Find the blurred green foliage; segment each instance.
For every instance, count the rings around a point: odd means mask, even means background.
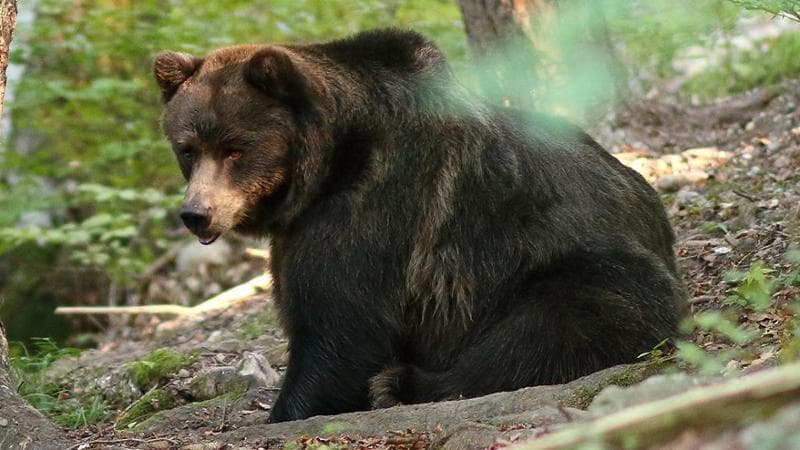
[[[684,88],[687,93],[699,95],[703,99],[707,100],[749,90],[756,86],[765,87],[775,86],[784,80],[800,76],[800,33],[794,32],[756,42],[753,48],[738,51],[728,48],[728,56],[722,59],[721,64],[711,67],[689,80]]]
[[[64,337],[58,330],[67,324],[56,319],[49,327],[30,330],[36,323],[25,315],[40,306],[52,309],[55,303],[95,303],[113,293],[112,301],[123,301],[122,296],[136,292],[137,275],[169,245],[180,225],[174,216],[183,184],[173,156],[159,129],[160,95],[151,75],[152,57],[160,50],[169,49],[201,54],[217,47],[246,42],[292,42],[326,40],[371,27],[412,27],[433,37],[455,62],[465,60],[466,42],[457,5],[449,0],[371,0],[355,2],[340,0],[280,0],[260,3],[241,0],[202,1],[130,0],[38,0],[31,28],[19,27],[11,59],[27,68],[13,99],[5,108],[13,126],[0,158],[0,314],[13,339],[32,334]],[[46,212],[47,221],[19,228],[20,217],[33,211]]]
[[[622,56],[630,64],[651,70],[659,77],[666,77],[674,74],[672,63],[677,54],[688,47],[694,45],[713,47],[720,36],[732,31],[743,10],[727,0],[686,1],[631,0],[610,2],[609,25],[613,31],[621,36]]]
[[[246,42],[309,42],[339,37],[368,28],[392,26],[417,29],[435,40],[448,56],[460,78],[475,87],[478,80],[469,67],[467,44],[456,0],[274,0],[269,2],[176,0],[41,0],[20,5],[21,9],[35,5],[35,21],[19,28],[10,57],[26,69],[13,101],[5,106],[12,125],[0,156],[0,314],[14,339],[32,334],[57,336],[66,323],[42,315],[57,303],[91,303],[123,301],[125,296],[136,295],[139,273],[181,235],[175,212],[184,183],[159,128],[160,97],[150,74],[152,57],[163,48],[201,54],[217,47]],[[673,58],[691,45],[714,46],[721,36],[731,33],[745,9],[728,0],[687,1],[645,0],[597,0],[590,10],[577,9],[562,15],[557,36],[569,78],[540,84],[519,73],[523,93],[539,87],[540,105],[567,104],[579,111],[587,102],[612,99],[610,84],[620,82],[597,70],[609,57],[586,47],[586,25],[608,27],[619,57],[629,72],[653,72],[659,77],[674,76]],[[723,71],[689,82],[690,88],[719,93],[795,74],[800,51],[797,35],[789,35],[769,62],[787,70],[772,69],[755,53],[714,69],[757,74],[731,78]],[[31,212],[45,212],[44,220],[31,220]]]

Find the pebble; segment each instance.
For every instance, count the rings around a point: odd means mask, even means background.
[[[721,246],[713,249],[714,253],[718,255],[724,255],[729,253],[733,250],[729,247],[725,246]]]
[[[776,158],[773,163],[774,167],[779,169],[788,167],[792,162],[791,158],[785,155],[781,155]]]
[[[681,205],[689,205],[697,202],[697,201],[701,196],[697,191],[689,190],[682,190],[675,194],[677,202]]]
[[[656,189],[662,192],[674,192],[684,186],[692,185],[701,181],[706,180],[709,176],[706,172],[698,170],[692,170],[684,172],[671,174],[660,178],[655,182]]]
[[[6,427],[10,424],[9,423],[8,419],[2,418],[0,418],[0,427]]]
[[[779,150],[783,147],[783,144],[779,142],[774,140],[770,140],[767,144],[766,146],[767,150],[769,153],[773,153]]]

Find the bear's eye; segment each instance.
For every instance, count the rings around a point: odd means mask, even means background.
[[[240,158],[242,155],[243,154],[239,151],[234,151],[236,150],[232,151],[228,154],[228,159],[232,160],[236,160]]]
[[[179,146],[178,152],[181,157],[190,160],[194,157],[194,150],[191,146],[185,145],[180,147]]]

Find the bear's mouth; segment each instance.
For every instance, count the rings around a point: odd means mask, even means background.
[[[218,232],[214,232],[212,233],[205,234],[201,235],[198,235],[198,239],[201,244],[205,245],[209,245],[216,241],[218,239],[217,238],[222,234]]]

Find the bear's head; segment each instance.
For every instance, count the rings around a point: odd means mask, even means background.
[[[201,59],[183,53],[163,52],[156,57],[153,70],[164,100],[163,129],[172,145],[183,175],[189,182],[180,215],[187,227],[205,244],[210,244],[222,233],[232,230],[247,234],[262,234],[267,227],[270,215],[280,208],[290,194],[291,163],[302,123],[301,115],[307,114],[319,91],[319,83],[303,67],[303,61],[286,48],[270,46],[237,46],[218,50]]]

